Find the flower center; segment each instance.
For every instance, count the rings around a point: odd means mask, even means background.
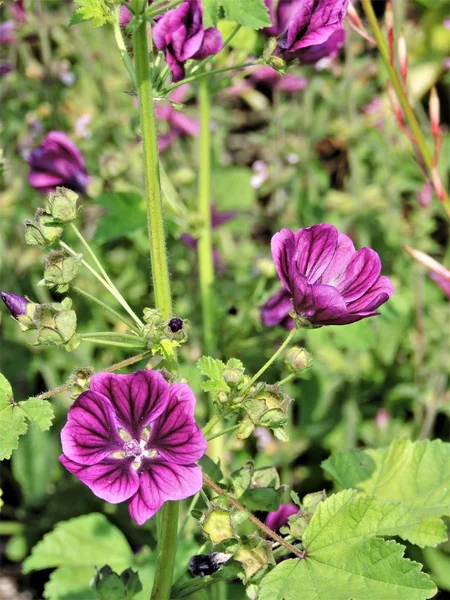
[[[123,446],[123,450],[125,454],[127,457],[132,456],[133,456],[137,457],[141,455],[143,451],[143,449],[139,443],[139,442],[133,439],[133,440],[125,442]]]
[[[119,435],[123,441],[122,450],[111,453],[110,457],[122,459],[126,458],[133,457],[132,468],[136,470],[140,468],[143,458],[151,458],[158,455],[158,451],[145,447],[150,437],[150,428],[148,425],[142,432],[140,440],[133,439],[127,431],[121,428],[118,429]]]

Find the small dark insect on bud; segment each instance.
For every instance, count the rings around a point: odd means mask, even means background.
[[[170,330],[172,333],[176,333],[182,329],[184,324],[183,320],[177,317],[174,317],[169,321],[168,326]]]
[[[230,559],[232,555],[230,554],[217,552],[206,555],[196,555],[192,557],[189,562],[189,569],[194,576],[204,577],[208,575],[212,575],[220,569],[220,567]]]

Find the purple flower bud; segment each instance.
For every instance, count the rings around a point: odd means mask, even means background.
[[[447,278],[440,274],[435,272],[430,272],[429,276],[442,290],[447,297],[448,298],[450,298],[450,279]]]
[[[316,62],[322,58],[335,56],[342,45],[345,38],[345,31],[341,27],[347,11],[348,0],[303,0],[293,3],[281,2],[278,8],[278,21],[283,32],[277,46],[277,54],[286,60],[298,59],[303,62],[312,63]]]
[[[277,531],[288,523],[288,518],[299,511],[299,507],[291,503],[287,503],[285,504],[281,504],[277,511],[269,512],[265,520],[265,524],[273,531]]]
[[[169,320],[168,326],[169,328],[172,333],[176,333],[180,331],[183,327],[184,323],[183,320],[177,317],[175,317]]]
[[[154,27],[153,32],[154,43],[157,49],[165,51],[166,60],[172,72],[172,78],[174,82],[183,79],[185,74],[184,63],[189,59],[201,60],[220,51],[223,45],[221,33],[214,27],[205,30],[202,21],[203,12],[200,0],[185,0],[180,6],[166,12]]]
[[[284,228],[272,237],[272,254],[278,274],[293,303],[295,313],[315,326],[349,324],[379,314],[375,310],[389,299],[393,292],[392,284],[388,278],[380,275],[381,263],[379,256],[373,249],[366,248],[356,251],[352,242],[348,236],[338,232],[334,226],[326,224],[319,224],[294,232]]]
[[[16,294],[8,292],[1,291],[0,296],[3,301],[13,317],[16,318],[23,315],[27,315],[27,306],[29,302],[26,298]]]
[[[71,141],[65,133],[57,131],[52,131],[42,140],[41,144],[30,153],[28,160],[30,166],[29,179],[30,185],[38,191],[44,193],[55,191],[57,186],[66,187],[76,192],[83,193],[90,178],[86,170],[84,159],[76,145]]]
[[[10,45],[16,42],[15,31],[15,22],[11,19],[0,24],[0,45]]]
[[[90,389],[80,395],[70,408],[67,422],[61,433],[61,439],[63,452],[59,459],[65,468],[91,489],[97,497],[114,504],[129,500],[129,511],[132,518],[141,525],[153,516],[165,502],[184,499],[197,493],[202,487],[202,471],[195,463],[206,453],[207,443],[195,422],[194,415],[196,399],[188,385],[180,383],[168,384],[159,372],[142,370],[125,376],[109,373],[97,373],[90,379]]]
[[[426,182],[420,191],[417,196],[419,204],[422,208],[428,207],[431,203],[433,198],[434,190],[433,186],[431,182]]]

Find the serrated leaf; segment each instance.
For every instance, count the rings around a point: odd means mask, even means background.
[[[269,27],[271,24],[267,7],[263,0],[203,0],[204,12],[205,26],[216,25],[220,6],[223,8],[227,20],[236,22],[246,27],[254,29],[260,29],[264,27]]]
[[[394,535],[404,528],[414,523],[414,515],[402,507],[399,503],[383,502],[361,495],[355,490],[345,490],[320,503],[303,537],[303,545],[308,556],[302,560],[288,560],[281,563],[262,580],[259,600],[320,600],[424,600],[432,597],[437,592],[436,588],[419,564],[404,558],[404,545],[374,537],[380,535]]]
[[[133,555],[126,539],[122,532],[110,523],[104,515],[97,513],[92,513],[60,523],[39,542],[33,548],[31,554],[25,561],[23,565],[24,573],[50,568],[61,567],[72,567],[76,569],[86,567],[91,567],[108,564],[115,570],[122,570],[128,567],[133,561]]]
[[[197,363],[197,367],[200,373],[210,379],[211,381],[202,382],[201,387],[204,391],[211,392],[221,392],[219,391],[229,392],[230,388],[223,379],[223,373],[226,366],[222,361],[204,355]]]
[[[10,402],[1,402],[0,407],[0,460],[2,460],[10,458],[13,450],[17,449],[20,436],[26,433],[28,427],[25,415],[21,408],[11,400]]]
[[[76,10],[76,14],[80,14],[83,20],[93,20],[93,27],[99,27],[104,25],[107,23],[114,23],[114,18],[105,1],[106,0],[76,0],[76,3],[80,6]]]
[[[446,527],[439,517],[450,514],[450,444],[437,440],[432,441],[426,440],[414,442],[404,439],[395,439],[388,448],[343,453],[331,457],[322,463],[323,468],[341,487],[358,489],[366,494],[381,499],[398,501],[421,517],[421,521],[409,531],[403,532],[402,537],[420,546],[432,546],[446,540]]]
[[[19,402],[18,404],[32,424],[36,425],[42,432],[47,431],[51,426],[54,416],[54,412],[50,402],[37,398],[31,398],[26,401]]]
[[[0,405],[7,403],[11,400],[13,396],[13,392],[10,383],[2,373],[0,373]]]

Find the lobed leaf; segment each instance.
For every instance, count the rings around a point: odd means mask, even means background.
[[[230,21],[235,21],[241,25],[254,29],[260,29],[271,25],[268,10],[263,0],[203,0],[204,20],[205,26],[217,25],[220,6],[224,11],[226,19]]]

